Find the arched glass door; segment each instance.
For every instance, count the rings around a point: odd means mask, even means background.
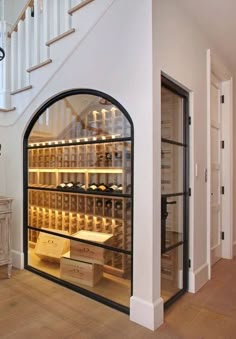
[[[41,275],[124,311],[128,312],[132,278],[132,232],[133,132],[132,121],[122,106],[110,97],[92,90],[74,90],[61,94],[44,105],[34,117],[25,135],[24,151],[25,177],[25,264],[26,268]]]

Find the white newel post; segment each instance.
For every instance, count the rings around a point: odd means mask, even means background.
[[[31,9],[29,6],[26,10],[25,17],[25,66],[26,70],[30,68],[32,65],[32,47],[31,49],[32,43],[32,33],[31,33],[33,26],[31,14]],[[26,86],[28,86],[30,83],[30,76],[28,72],[26,72],[26,76],[25,81]]]
[[[43,50],[42,52],[43,56],[43,60],[47,60],[49,57],[49,47],[45,44],[49,41],[50,37],[50,33],[49,35],[50,30],[49,23],[49,0],[44,0],[43,5],[42,13],[43,17],[42,19],[43,23]]]
[[[18,89],[25,87],[25,71],[26,73],[25,66],[25,50],[24,45],[25,47],[25,41],[24,37],[25,33],[25,29],[24,25],[25,25],[23,20],[20,20],[18,24],[18,30],[17,34],[18,36],[17,55],[17,63],[18,61],[17,70],[17,81]]]
[[[68,11],[71,7],[71,0],[64,0],[64,19],[63,17],[64,25],[64,30],[67,31],[70,29],[71,29],[72,25],[72,16],[68,14]]]
[[[34,64],[36,65],[40,63],[40,5],[39,0],[34,0],[34,21],[33,19],[34,25]]]
[[[59,5],[59,1],[57,0],[49,0],[52,1],[52,8],[51,19],[53,23],[53,29],[52,27],[53,34],[53,38],[58,36],[60,33],[60,16]]]
[[[10,108],[10,101],[11,103],[10,96],[10,42],[8,36],[7,38],[7,33],[10,29],[10,25],[5,22],[7,21],[0,21],[0,46],[4,49],[5,53],[5,59],[2,60],[0,64],[0,108]]]

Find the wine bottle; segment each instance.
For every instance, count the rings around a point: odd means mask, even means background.
[[[123,192],[123,188],[122,184],[119,184],[117,190],[117,192],[122,193]]]
[[[103,200],[101,199],[97,199],[96,202],[96,207],[98,208],[102,208],[103,204]]]
[[[70,189],[73,188],[74,184],[73,182],[70,182],[66,184],[66,188]]]
[[[112,193],[113,192],[117,191],[118,187],[116,184],[111,184],[109,185],[109,189]]]
[[[67,183],[62,183],[58,185],[57,188],[66,188]]]
[[[112,200],[108,199],[110,200],[106,200],[105,205],[107,209],[111,209],[112,207]]]
[[[119,200],[115,202],[115,209],[120,210],[122,210],[122,201]]]
[[[108,187],[103,183],[98,186],[98,190],[101,191],[105,192],[108,191]]]
[[[97,191],[98,189],[98,188],[97,184],[93,183],[89,185],[88,190],[89,191]]]
[[[106,152],[105,155],[105,159],[108,160],[112,160],[112,153],[108,152]]]
[[[85,189],[85,184],[83,184],[79,182],[77,182],[76,184],[75,182],[74,188],[75,190],[84,191]]]

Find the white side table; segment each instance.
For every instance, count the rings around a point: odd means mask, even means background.
[[[7,274],[9,279],[11,276],[12,265],[11,248],[11,227],[12,205],[12,201],[13,199],[6,197],[0,196],[0,266],[3,265],[7,265]]]

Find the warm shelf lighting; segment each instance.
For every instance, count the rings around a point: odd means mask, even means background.
[[[95,168],[97,169],[87,169],[86,172],[91,173],[102,173],[107,174],[105,173],[112,174],[118,174],[123,173],[123,169],[116,169],[112,168],[104,169],[99,169]]]
[[[48,168],[50,169],[45,168],[42,168],[38,169],[29,169],[29,172],[44,173],[86,173],[86,169],[60,169],[54,168],[52,169]]]
[[[48,168],[43,168],[35,169],[37,168],[32,168],[28,170],[31,173],[95,173],[114,174],[118,174],[123,173],[123,169],[119,168],[91,168],[87,169],[89,168],[84,169],[78,168],[70,169],[72,168],[66,169],[68,168],[59,168],[61,169],[55,168],[52,169]]]

